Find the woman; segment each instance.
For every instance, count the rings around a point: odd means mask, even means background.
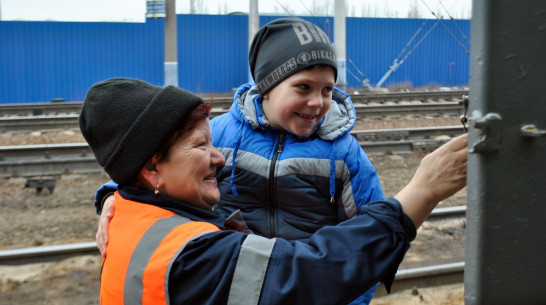
[[[101,304],[132,304],[136,303],[177,304],[347,304],[381,280],[389,290],[397,269],[417,229],[439,201],[453,194],[465,185],[467,136],[457,137],[426,157],[410,183],[394,198],[373,202],[362,207],[358,216],[334,226],[328,226],[314,233],[307,243],[276,238],[270,239],[247,233],[246,227],[237,211],[226,220],[211,209],[220,197],[215,176],[216,168],[224,163],[224,157],[213,147],[208,119],[208,109],[200,98],[186,91],[170,86],[162,88],[138,80],[115,78],[96,84],[89,91],[80,115],[80,127],[98,161],[119,185],[116,196],[115,215],[110,224],[108,245],[101,276]]]

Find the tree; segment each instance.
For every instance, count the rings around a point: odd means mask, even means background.
[[[317,0],[319,1],[315,0],[312,3],[311,10],[310,8],[309,13],[313,16],[321,15],[322,16],[327,16],[331,15],[330,13],[330,9],[332,4],[331,2],[333,1]]]
[[[407,16],[409,18],[421,18],[421,14],[419,10],[417,0],[415,0],[411,3]]]
[[[206,14],[207,12],[207,8],[205,4],[202,0],[190,0],[190,14]]]

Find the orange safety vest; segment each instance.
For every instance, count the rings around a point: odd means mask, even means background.
[[[107,255],[103,262],[101,277],[100,303],[104,305],[111,304],[138,304],[147,305],[168,304],[168,282],[170,266],[180,253],[188,242],[209,232],[221,230],[211,223],[193,221],[167,210],[148,204],[144,204],[124,199],[117,191],[115,197],[115,216],[112,220],[109,227],[109,242],[107,248]]]

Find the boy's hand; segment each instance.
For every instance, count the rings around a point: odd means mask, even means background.
[[[101,253],[104,258],[106,255],[106,251],[108,243],[108,233],[110,222],[114,214],[115,196],[111,195],[106,198],[103,205],[102,212],[99,219],[98,225],[98,229],[96,235],[96,239],[97,247]]]

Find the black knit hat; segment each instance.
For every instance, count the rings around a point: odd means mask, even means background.
[[[173,86],[159,87],[136,79],[120,78],[113,78],[98,83],[92,86],[87,93],[79,118],[79,124],[83,135],[93,151],[98,162],[110,176],[113,180],[120,184],[126,184],[133,180],[148,161],[157,153],[159,148],[177,130],[182,127],[192,111],[203,102],[201,98],[189,92]]]
[[[334,49],[327,35],[315,25],[299,18],[281,18],[273,21],[262,27],[255,35],[251,44],[249,55],[250,70],[254,79],[257,84],[258,92],[263,95],[283,80],[307,67],[319,64],[329,65],[333,67],[337,80],[337,61]]]

